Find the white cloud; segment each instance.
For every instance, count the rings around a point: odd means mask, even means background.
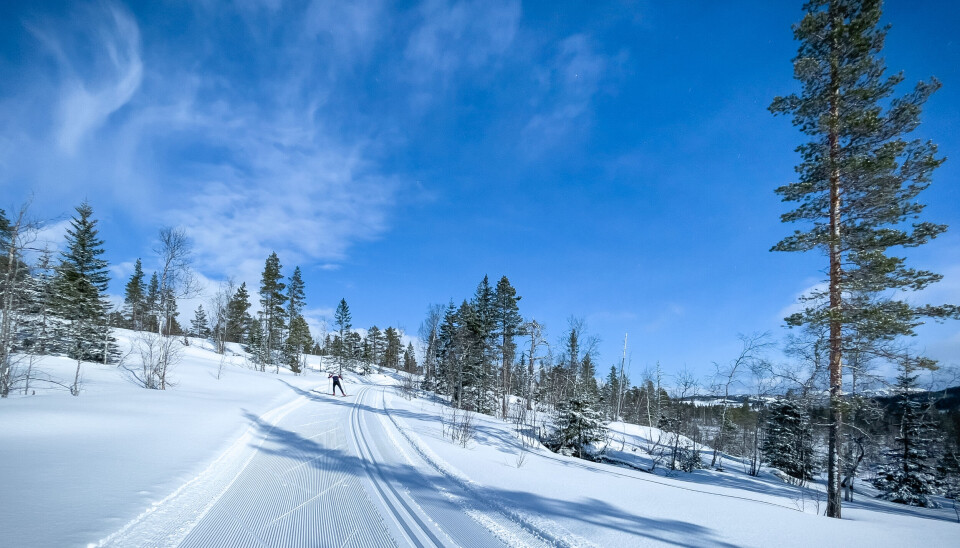
[[[499,57],[505,55],[513,43],[519,26],[521,7],[518,1],[510,0],[458,1],[428,0],[421,4],[419,11],[421,22],[411,34],[405,50],[405,56],[410,65],[407,77],[414,82],[435,84],[439,80],[442,85],[462,69],[476,70],[491,64]]]
[[[333,2],[326,0],[314,0],[310,4],[304,17],[304,23],[307,37],[314,39],[322,39],[330,42],[340,58],[352,59],[358,55],[366,56],[378,41],[380,26],[389,19],[385,12],[385,2],[381,0],[359,0],[348,2]]]
[[[164,225],[181,225],[193,239],[197,269],[214,278],[233,276],[238,280],[257,281],[268,253],[276,251],[285,267],[317,261],[334,270],[355,242],[375,239],[388,229],[390,211],[398,198],[402,181],[381,171],[376,160],[383,147],[375,129],[341,132],[335,122],[344,114],[322,110],[326,69],[310,61],[328,51],[316,43],[317,33],[331,32],[344,46],[352,40],[374,40],[380,3],[372,1],[337,7],[318,1],[309,24],[297,17],[272,50],[290,56],[281,64],[270,64],[270,77],[246,74],[247,82],[207,68],[205,56],[223,55],[214,46],[196,49],[146,43],[141,54],[140,31],[130,12],[113,4],[95,4],[69,20],[30,22],[30,36],[46,46],[36,53],[39,60],[54,60],[52,74],[24,67],[23,89],[0,103],[0,122],[9,125],[0,141],[0,161],[10,182],[25,181],[50,208],[89,196],[100,217],[118,213],[137,219],[138,229],[151,235]],[[197,10],[200,25],[215,25],[223,6]],[[52,113],[44,127],[42,112]],[[148,71],[141,59],[151,59]]]
[[[808,296],[814,292],[821,293],[827,290],[827,283],[823,281],[817,281],[815,282],[808,280],[809,285],[807,287],[795,294],[789,304],[780,310],[777,314],[776,321],[781,322],[787,317],[798,312],[802,312],[812,304],[808,302],[802,302],[801,298]]]
[[[576,129],[590,122],[591,105],[594,97],[600,92],[602,82],[610,76],[614,63],[608,56],[597,52],[589,35],[579,34],[568,37],[560,42],[550,62],[536,71],[535,76],[539,86],[539,94],[531,100],[536,112],[527,123],[522,132],[522,143],[529,152],[536,153],[553,146]]]
[[[51,251],[64,250],[66,232],[70,227],[70,219],[65,219],[56,222],[43,225],[37,234],[37,238],[33,246],[39,249],[49,248]]]
[[[92,6],[80,16],[82,22],[92,26],[79,33],[69,29],[40,27],[31,25],[27,27],[58,61],[61,79],[58,115],[57,143],[62,150],[69,154],[75,154],[82,140],[90,133],[101,127],[109,116],[128,103],[139,88],[143,78],[143,66],[140,53],[140,33],[136,22],[128,11],[114,3]],[[81,66],[80,54],[87,48],[93,49],[98,62],[93,68]]]

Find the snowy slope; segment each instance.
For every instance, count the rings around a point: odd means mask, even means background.
[[[217,380],[220,358],[198,341],[183,350],[183,360],[171,374],[177,385],[166,391],[144,391],[118,367],[84,364],[84,392],[76,398],[63,391],[45,391],[0,402],[0,544],[12,546],[212,546],[266,545],[271,546],[434,546],[552,545],[567,546],[772,546],[843,545],[854,546],[956,546],[960,528],[951,510],[912,509],[864,498],[844,506],[844,521],[818,517],[815,496],[782,483],[768,472],[755,479],[729,465],[726,473],[699,471],[672,478],[560,456],[534,446],[524,447],[511,425],[491,417],[475,416],[475,438],[463,447],[443,435],[450,411],[434,400],[402,398],[394,377],[347,375],[348,398],[329,396],[326,375],[309,369],[305,376],[255,372],[240,355],[231,357]],[[647,467],[641,448],[657,431],[619,423],[613,427],[624,438],[623,451],[611,455]],[[40,368],[57,378],[72,378],[75,361],[47,357]],[[130,345],[131,334],[122,332],[121,345]]]

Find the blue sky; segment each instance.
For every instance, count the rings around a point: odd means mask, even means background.
[[[137,256],[150,268],[152,240],[161,225],[181,225],[195,241],[195,267],[209,281],[231,276],[256,287],[267,254],[276,250],[288,274],[299,264],[306,278],[309,314],[318,321],[346,297],[357,327],[399,325],[414,334],[429,304],[469,298],[482,276],[508,276],[522,297],[521,312],[546,324],[552,341],[559,339],[570,316],[583,317],[589,332],[600,337],[601,370],[618,361],[624,333],[629,333],[634,374],[659,360],[671,372],[685,367],[702,374],[737,352],[737,334],[764,331],[783,336],[782,318],[801,293],[822,278],[821,256],[773,253],[767,250],[793,228],[778,221],[785,208],[772,189],[793,180],[799,134],[786,118],[774,118],[766,109],[774,96],[795,90],[790,62],[797,48],[789,26],[801,17],[800,2],[522,2],[507,0],[396,2],[263,1],[198,2],[5,2],[0,5],[0,207],[11,210],[32,195],[32,214],[52,221],[47,235],[54,239],[74,206],[86,197],[98,216],[115,275],[112,290],[119,294]],[[888,64],[912,82],[936,75],[945,85],[928,103],[918,136],[938,143],[948,160],[925,195],[928,219],[948,223],[954,230],[910,255],[913,265],[944,273],[946,279],[922,298],[960,304],[960,166],[960,46],[955,36],[960,9],[951,3],[890,1],[884,19],[893,25],[885,52]],[[960,325],[924,328],[916,346],[947,363],[960,364]]]

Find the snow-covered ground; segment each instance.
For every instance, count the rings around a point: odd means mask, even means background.
[[[395,377],[347,375],[347,398],[329,396],[327,374],[311,369],[304,375],[253,371],[237,349],[217,375],[222,361],[205,343],[194,341],[170,375],[176,385],[165,391],[145,390],[117,366],[84,364],[82,395],[39,389],[36,395],[12,397],[0,404],[0,544],[7,546],[238,546],[525,545],[600,546],[682,545],[687,546],[958,546],[960,526],[952,509],[914,509],[870,499],[865,492],[844,506],[844,520],[825,519],[815,493],[782,483],[767,470],[755,479],[728,462],[726,473],[702,470],[671,477],[561,456],[520,440],[513,425],[491,417],[473,416],[473,437],[463,446],[444,434],[451,421],[449,408],[429,398],[404,398]],[[644,449],[658,431],[615,423],[610,456],[646,468],[651,464]],[[39,367],[53,377],[71,381],[76,362],[46,357]],[[121,331],[121,347],[130,348],[136,336]]]

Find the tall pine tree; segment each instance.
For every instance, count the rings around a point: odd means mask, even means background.
[[[899,300],[878,301],[864,308],[854,309],[845,302],[846,296],[857,292],[882,292],[889,289],[921,289],[941,278],[935,273],[907,268],[902,257],[888,255],[888,249],[922,245],[947,229],[944,225],[916,221],[924,206],[915,199],[930,183],[931,172],[942,163],[932,143],[904,138],[918,126],[922,104],[941,86],[935,79],[917,84],[913,91],[899,98],[892,95],[904,78],[900,73],[887,77],[881,52],[887,29],[878,25],[881,14],[881,0],[810,0],[803,5],[807,13],[793,31],[801,46],[794,62],[794,73],[802,88],[800,93],[774,99],[770,111],[793,116],[793,123],[811,140],[797,148],[802,162],[796,167],[800,181],[776,189],[784,201],[798,202],[797,208],[781,216],[783,222],[804,222],[808,228],[796,231],[772,248],[776,251],[821,251],[827,256],[827,289],[813,292],[805,302],[812,304],[804,311],[787,318],[788,325],[823,324],[829,327],[830,400],[827,471],[827,516],[841,518],[840,469],[842,362],[847,327],[870,318],[879,319],[889,337],[910,333],[923,316],[943,317],[957,312],[956,307],[916,307]]]
[[[295,373],[299,374],[301,370],[300,355],[308,349],[311,339],[308,325],[302,316],[302,312],[305,304],[305,289],[300,267],[297,266],[287,285],[287,300],[286,317],[288,321],[288,328],[283,347],[283,362]]]
[[[266,260],[259,291],[261,309],[259,313],[261,326],[264,362],[260,362],[262,371],[266,363],[276,361],[273,354],[280,348],[286,326],[284,303],[288,300],[284,290],[286,286],[282,281],[281,266],[277,255],[274,251]],[[276,370],[279,372],[279,363]]]
[[[501,398],[501,415],[506,419],[508,412],[508,406],[512,367],[516,356],[516,345],[514,338],[520,334],[523,320],[519,312],[518,301],[522,298],[517,295],[508,278],[504,275],[499,281],[496,287],[493,300],[494,322],[494,334],[501,361],[501,382],[500,386]]]

